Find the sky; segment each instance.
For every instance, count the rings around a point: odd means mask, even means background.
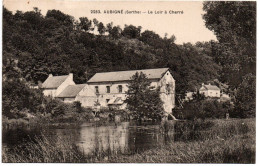
[[[80,17],[87,17],[91,19],[95,18],[105,24],[113,22],[113,25],[118,25],[123,29],[126,23],[128,25],[142,26],[142,31],[147,30],[151,30],[163,37],[167,33],[169,38],[173,34],[176,38],[175,43],[180,44],[190,42],[194,44],[198,41],[205,41],[216,40],[214,33],[206,28],[202,15],[205,12],[202,10],[203,6],[202,1],[195,1],[191,2],[183,1],[182,2],[178,1],[173,2],[165,1],[158,2],[154,1],[144,1],[140,2],[134,1],[123,2],[119,1],[95,1],[71,0],[3,0],[3,4],[6,8],[14,13],[18,10],[25,12],[26,11],[32,11],[34,7],[38,7],[44,16],[48,10],[54,9],[59,10],[66,14],[73,16],[76,20]],[[103,10],[123,10],[123,14],[105,14]],[[140,11],[142,14],[126,14],[127,9],[129,11]],[[183,14],[170,14],[169,11],[183,11]],[[91,13],[91,10],[100,10],[101,14]],[[162,14],[155,14],[159,11],[163,11]],[[166,10],[167,14],[164,14]]]

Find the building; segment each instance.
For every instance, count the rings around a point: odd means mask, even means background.
[[[59,95],[67,86],[71,85],[75,85],[75,82],[73,80],[73,75],[71,72],[69,75],[59,76],[54,76],[51,74],[49,74],[49,76],[43,83],[41,87],[42,90],[43,88],[43,94],[46,96],[50,96],[54,98],[55,97]]]
[[[193,99],[193,94],[194,96],[195,92],[188,92],[184,94],[186,95],[185,96],[184,101],[194,100]]]
[[[212,85],[209,83],[208,85],[204,85],[204,83],[203,83],[201,88],[199,89],[199,93],[202,94],[204,94],[206,98],[207,97],[213,97],[220,98],[220,88],[216,87],[218,86]]]
[[[125,109],[127,105],[126,105],[125,101],[127,97],[128,85],[131,80],[131,78],[136,72],[140,72],[144,73],[151,82],[151,86],[155,88],[160,87],[160,97],[163,102],[163,107],[165,112],[171,113],[173,108],[175,107],[175,81],[170,72],[168,68],[160,68],[156,69],[135,70],[125,71],[118,71],[112,72],[96,73],[86,84],[82,84],[76,85],[73,80],[73,74],[62,76],[53,76],[51,73],[42,86],[44,96],[51,96],[60,99],[66,103],[70,103],[76,101],[80,101],[83,107],[112,107],[120,109]]]
[[[57,96],[55,97],[58,98],[67,103],[71,103],[75,101],[79,101],[78,96],[80,96],[80,94],[84,91],[87,86],[87,84],[79,84],[75,85],[69,85]]]
[[[151,86],[156,87],[154,88],[160,87],[160,96],[164,104],[163,105],[165,112],[171,113],[173,108],[175,107],[175,81],[168,68],[159,68],[157,69],[134,70],[126,71],[121,71],[109,72],[97,73],[87,82],[88,86],[87,86],[85,91],[81,93],[78,97],[82,104],[82,106],[88,106],[92,107],[96,105],[100,105],[102,107],[109,107],[109,106],[118,108],[122,109],[126,108],[126,103],[124,102],[127,97],[128,85],[131,80],[131,78],[136,72],[140,72],[144,73],[151,82]]]
[[[230,102],[231,100],[230,94],[225,94],[227,93],[222,92],[220,96],[220,101],[225,102]]]

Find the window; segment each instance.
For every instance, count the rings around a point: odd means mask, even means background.
[[[122,93],[122,85],[119,85],[118,87],[119,93]]]
[[[107,90],[107,93],[110,93],[110,86],[106,86]]]
[[[95,86],[95,89],[96,93],[99,93],[99,87],[97,86]]]
[[[107,104],[108,103],[110,99],[106,99]]]

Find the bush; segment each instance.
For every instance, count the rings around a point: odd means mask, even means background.
[[[184,107],[181,111],[181,113],[184,119],[192,120],[196,119],[217,118],[224,118],[226,117],[226,113],[230,113],[232,109],[231,105],[228,103],[223,102],[219,102],[216,100],[211,99],[213,100],[206,99],[208,100],[196,100],[184,103]]]

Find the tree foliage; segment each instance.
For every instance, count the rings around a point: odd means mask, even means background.
[[[150,118],[153,119],[160,119],[163,114],[163,104],[160,98],[160,94],[159,89],[151,89],[154,88],[150,86],[151,82],[150,82],[145,74],[136,72],[138,73],[134,74],[131,78],[131,83],[130,81],[128,92],[127,91],[128,96],[126,100],[127,106],[128,108],[131,112],[134,119]]]
[[[233,91],[239,90],[236,96],[236,106],[237,111],[242,111],[241,116],[246,112],[251,112],[254,107],[252,107],[255,103],[255,85],[256,65],[256,2],[204,2],[204,11],[206,12],[203,17],[205,20],[206,27],[207,27],[215,33],[218,39],[219,43],[211,43],[212,55],[215,59],[222,67],[220,78],[221,81],[229,84]],[[247,84],[247,80],[249,77],[252,84]],[[250,107],[245,106],[247,102],[250,106]],[[249,93],[252,97],[248,98]]]
[[[184,94],[186,91],[193,90],[203,82],[217,78],[220,67],[209,55],[202,53],[202,50],[189,43],[178,45],[174,43],[175,37],[161,37],[153,31],[146,30],[141,34],[141,27],[132,25],[126,26],[123,30],[118,26],[111,23],[105,25],[97,20],[91,20],[86,17],[82,17],[78,20],[58,10],[48,10],[46,16],[42,15],[40,9],[35,8],[33,11],[24,12],[20,11],[13,13],[3,7],[3,92],[5,89],[3,100],[15,100],[19,101],[16,93],[20,91],[25,94],[24,97],[29,94],[33,96],[33,92],[27,92],[26,83],[36,83],[45,81],[49,74],[58,75],[62,75],[70,73],[74,73],[74,81],[77,83],[84,83],[97,72],[102,72],[126,70],[131,70],[168,67],[174,74],[174,78],[176,81],[176,94]],[[17,106],[18,111],[26,106],[25,105],[21,102]],[[16,78],[21,78],[24,82],[22,83],[11,81]],[[99,35],[92,34],[96,27]],[[11,86],[14,93],[9,93]],[[8,102],[3,108],[9,107]],[[155,92],[149,95],[156,96]],[[15,108],[5,109],[6,110],[11,110]],[[19,77],[15,75],[19,72]],[[36,108],[31,110],[37,110]]]

